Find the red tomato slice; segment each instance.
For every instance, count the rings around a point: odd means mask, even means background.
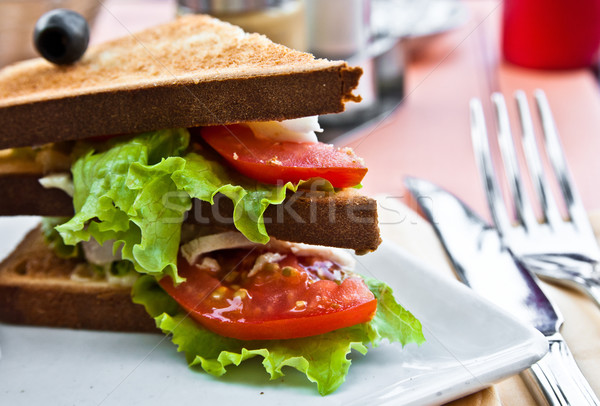
[[[296,182],[316,177],[326,179],[335,187],[340,188],[358,185],[367,173],[367,169],[360,158],[349,148],[340,149],[328,144],[314,143],[275,142],[267,139],[257,138],[249,127],[242,125],[232,125],[228,126],[219,126],[203,127],[200,132],[205,141],[241,173],[253,179],[270,184],[285,183],[289,181]]]
[[[349,277],[340,282],[331,279],[339,267],[330,261],[311,257],[297,257],[289,252],[277,262],[267,263],[254,272],[249,272],[260,253],[243,250],[229,250],[210,254],[220,264],[220,270],[212,269],[200,260],[201,265],[190,265],[184,260],[179,260],[178,271],[187,280],[176,287],[169,276],[161,279],[160,284],[194,319],[208,329],[223,336],[246,340],[289,339],[316,335],[369,321],[376,312],[377,301],[361,278]]]

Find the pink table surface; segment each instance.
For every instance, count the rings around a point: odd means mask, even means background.
[[[400,197],[410,205],[402,181],[405,175],[422,177],[442,185],[466,201],[481,213],[488,213],[481,182],[477,173],[470,137],[469,100],[477,96],[484,101],[489,132],[494,130],[489,97],[493,91],[502,91],[508,99],[516,89],[524,89],[530,96],[534,89],[541,88],[546,92],[561,136],[568,162],[586,208],[590,211],[600,209],[600,192],[597,179],[600,172],[600,94],[596,80],[590,70],[558,71],[544,71],[523,69],[504,63],[499,55],[499,23],[502,10],[499,1],[468,1],[471,11],[470,19],[463,27],[433,39],[425,50],[407,66],[406,98],[403,104],[383,122],[360,133],[347,143],[355,148],[357,153],[365,159],[369,167],[363,190],[369,194],[383,193]],[[516,113],[513,105],[509,104],[512,113]]]

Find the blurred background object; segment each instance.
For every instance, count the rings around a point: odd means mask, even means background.
[[[0,67],[13,62],[38,56],[33,45],[33,34],[36,21],[47,11],[58,8],[65,8],[73,10],[83,15],[91,26],[101,6],[100,2],[96,0],[0,0]]]
[[[597,63],[600,43],[600,0],[555,0],[551,1],[543,0],[505,0],[502,24],[502,50],[504,58],[509,62],[524,67],[539,69],[569,69],[588,68]]]
[[[346,112],[340,114],[323,116],[319,119],[323,125],[340,125],[363,121],[373,115],[378,97],[371,44],[373,40],[371,25],[371,0],[306,0],[309,51],[317,57],[335,60],[339,59],[346,60],[351,65],[362,67],[363,73],[358,88],[355,92],[362,97],[362,102],[358,104],[351,103],[346,105]]]
[[[306,51],[306,39],[307,39],[303,0],[177,0],[177,14],[200,13],[209,14],[243,28],[246,32],[257,32],[265,35],[273,41],[301,51]]]
[[[361,127],[386,116],[400,105],[405,96],[405,66],[410,60],[415,59],[439,36],[448,31],[462,26],[469,18],[468,8],[460,0],[306,0],[308,35],[308,49],[317,56],[332,59],[346,59],[349,64],[363,66],[364,73],[357,92],[364,100],[359,104],[348,104],[346,112],[337,115],[323,116],[320,121],[328,128],[327,137],[335,137]]]
[[[307,6],[307,19],[309,38],[309,49],[317,56],[326,56],[333,59],[346,59],[351,58],[366,50],[371,40],[371,0],[306,0]]]
[[[420,51],[427,47],[428,43],[447,31],[455,29],[463,25],[469,18],[468,8],[459,0],[373,0],[373,31],[376,36],[386,36],[398,38],[403,38],[407,57],[412,58],[418,57]]]

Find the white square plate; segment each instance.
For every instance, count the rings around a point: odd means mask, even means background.
[[[290,368],[284,378],[270,381],[256,358],[239,367],[232,367],[226,376],[218,378],[188,369],[184,358],[167,339],[160,335],[82,331],[0,325],[0,395],[4,404],[17,405],[45,404],[109,405],[132,404],[197,404],[292,405],[345,405],[384,404],[421,405],[442,403],[476,391],[526,368],[543,356],[547,349],[547,342],[540,333],[519,323],[453,279],[442,277],[392,244],[384,244],[374,253],[358,258],[358,272],[384,280],[392,287],[398,300],[422,321],[427,342],[419,347],[413,344],[406,346],[383,344],[364,356],[352,354],[353,363],[345,383],[334,393],[325,397],[319,396],[315,385]],[[33,224],[28,218],[24,223],[0,221],[0,236],[9,227],[16,231],[16,224]],[[5,256],[15,242],[0,241],[0,255]]]

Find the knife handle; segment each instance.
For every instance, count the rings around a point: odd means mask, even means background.
[[[557,333],[548,337],[549,351],[544,357],[529,369],[523,372],[523,376],[530,390],[541,404],[546,404],[550,406],[567,405],[600,405],[600,402],[590,387],[588,382],[581,372],[561,335]]]

